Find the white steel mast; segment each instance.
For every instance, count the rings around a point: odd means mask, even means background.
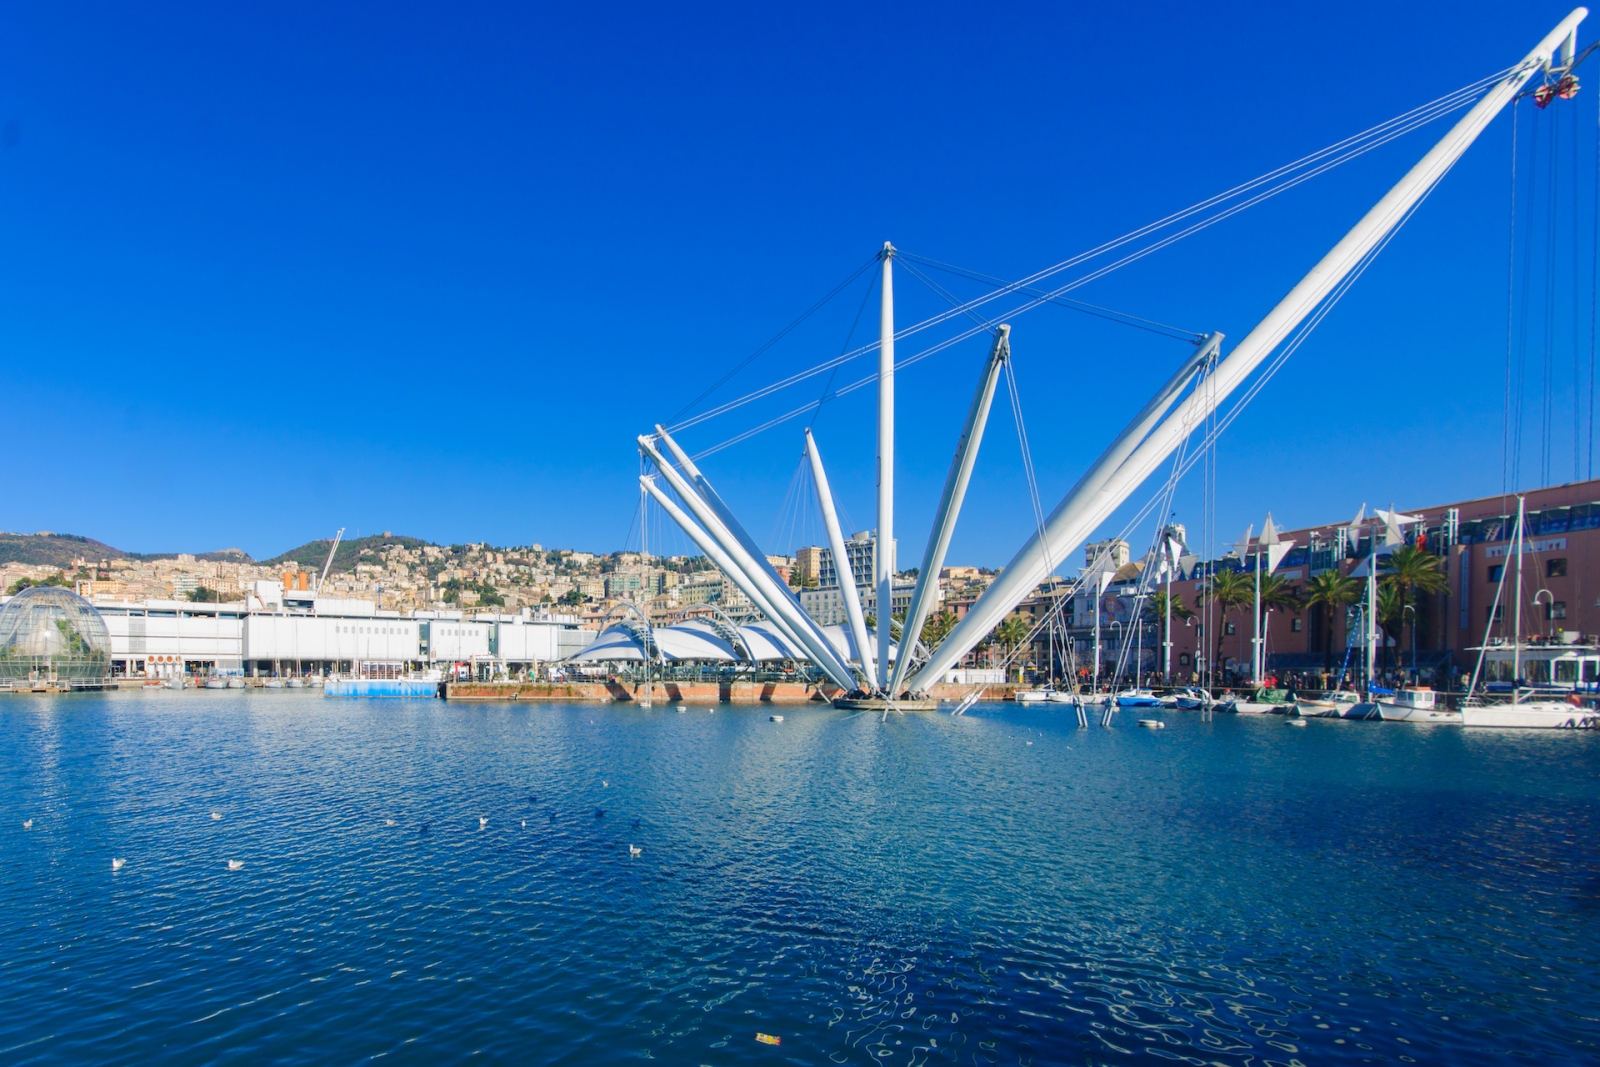
[[[1009,355],[1009,325],[1001,324],[998,329],[985,369],[971,403],[962,434],[953,457],[902,630],[902,655],[897,658],[888,692],[892,696],[901,692],[901,685],[908,672],[915,643],[939,593],[939,576],[972,474],[986,426],[999,374]]]
[[[850,632],[857,649],[862,673],[869,687],[875,674],[875,664],[853,571],[837,515],[837,511],[823,464],[810,428],[805,431],[806,450],[810,463],[817,497],[829,543]]]
[[[895,251],[891,243],[886,241],[881,254],[882,262],[878,399],[878,446],[877,523],[875,559],[877,648],[876,653],[876,687],[888,696],[889,674],[888,669],[891,640],[892,590],[895,571],[893,522],[894,492],[894,323],[892,259]],[[902,649],[902,657],[909,654],[909,649]]]
[[[1571,49],[1577,26],[1588,14],[1586,7],[1575,9],[1526,56],[1511,73],[1493,87],[1401,178],[1216,367],[1205,390],[1192,390],[1164,421],[1136,438],[1130,454],[1103,479],[1082,479],[1027,542],[924,666],[908,682],[912,692],[925,692],[951,665],[972,648],[1030,593],[1050,570],[1050,561],[1062,559],[1101,525],[1206,418],[1219,403],[1237,389],[1405,218],[1539,69],[1547,67],[1558,48]]]

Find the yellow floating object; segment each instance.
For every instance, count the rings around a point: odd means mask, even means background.
[[[756,1035],[756,1040],[761,1043],[777,1046],[781,1044],[781,1037],[759,1032]]]

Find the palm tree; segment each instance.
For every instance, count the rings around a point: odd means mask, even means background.
[[[1004,656],[1008,659],[1026,639],[1030,629],[1027,623],[1020,616],[1011,615],[995,628],[993,636],[1001,646]]]
[[[1164,628],[1164,647],[1171,646],[1171,624],[1168,620],[1169,598],[1171,619],[1186,620],[1194,617],[1194,612],[1184,604],[1181,597],[1163,590],[1152,594],[1146,603],[1145,614],[1147,618],[1162,624]]]
[[[1414,545],[1402,545],[1387,557],[1381,580],[1386,586],[1394,588],[1401,606],[1397,609],[1402,617],[1396,631],[1403,632],[1404,605],[1410,604],[1413,608],[1411,626],[1414,645],[1417,620],[1417,600],[1420,595],[1438,593],[1445,588],[1447,581],[1439,557]]]
[[[1331,672],[1331,656],[1333,623],[1337,611],[1355,602],[1360,596],[1360,584],[1356,579],[1341,575],[1336,568],[1313,576],[1306,585],[1307,603],[1321,606],[1323,617],[1324,673]]]
[[[1223,654],[1223,639],[1226,629],[1225,624],[1228,612],[1233,609],[1253,602],[1254,594],[1253,580],[1242,571],[1222,568],[1210,577],[1210,588],[1205,594],[1220,610],[1224,625],[1220,627],[1217,637],[1216,660],[1221,661]]]
[[[954,627],[957,621],[955,615],[947,610],[931,616],[926,619],[919,636],[922,643],[927,647],[930,652],[940,645]]]
[[[1398,647],[1399,635],[1402,631],[1404,609],[1405,605],[1397,585],[1390,583],[1382,583],[1378,590],[1375,609],[1376,620],[1385,636],[1385,664],[1387,668],[1394,669],[1393,654],[1387,651],[1391,641]]]

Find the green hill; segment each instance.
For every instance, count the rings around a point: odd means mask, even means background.
[[[30,534],[0,532],[0,564],[15,562],[64,568],[69,568],[75,558],[83,558],[93,563],[103,559],[123,558],[128,554],[96,540],[84,536],[49,532]]]
[[[379,549],[387,545],[402,545],[410,550],[432,544],[424,540],[403,536],[372,535],[365,537],[341,541],[329,573],[352,572],[363,551]],[[263,562],[267,567],[294,564],[300,569],[320,573],[326,561],[333,543],[332,539],[319,539],[299,546]]]

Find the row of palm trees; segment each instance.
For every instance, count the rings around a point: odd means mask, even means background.
[[[1414,545],[1403,545],[1381,560],[1376,615],[1380,626],[1399,643],[1405,631],[1407,606],[1413,610],[1409,624],[1415,637],[1417,599],[1442,591],[1447,581],[1438,557]],[[1325,670],[1332,670],[1333,623],[1339,612],[1363,596],[1362,582],[1332,569],[1313,576],[1301,587],[1279,575],[1263,573],[1259,582],[1262,608],[1298,613],[1309,606],[1320,609]],[[1208,594],[1225,622],[1232,611],[1253,605],[1256,593],[1254,575],[1248,571],[1227,569],[1211,575],[1209,591],[1201,594],[1202,601]],[[1148,599],[1146,615],[1158,621],[1167,618],[1168,593],[1162,590]],[[1182,603],[1181,597],[1172,596],[1171,617],[1180,620],[1193,619],[1195,612]],[[1216,658],[1222,660],[1224,632],[1217,635]]]

